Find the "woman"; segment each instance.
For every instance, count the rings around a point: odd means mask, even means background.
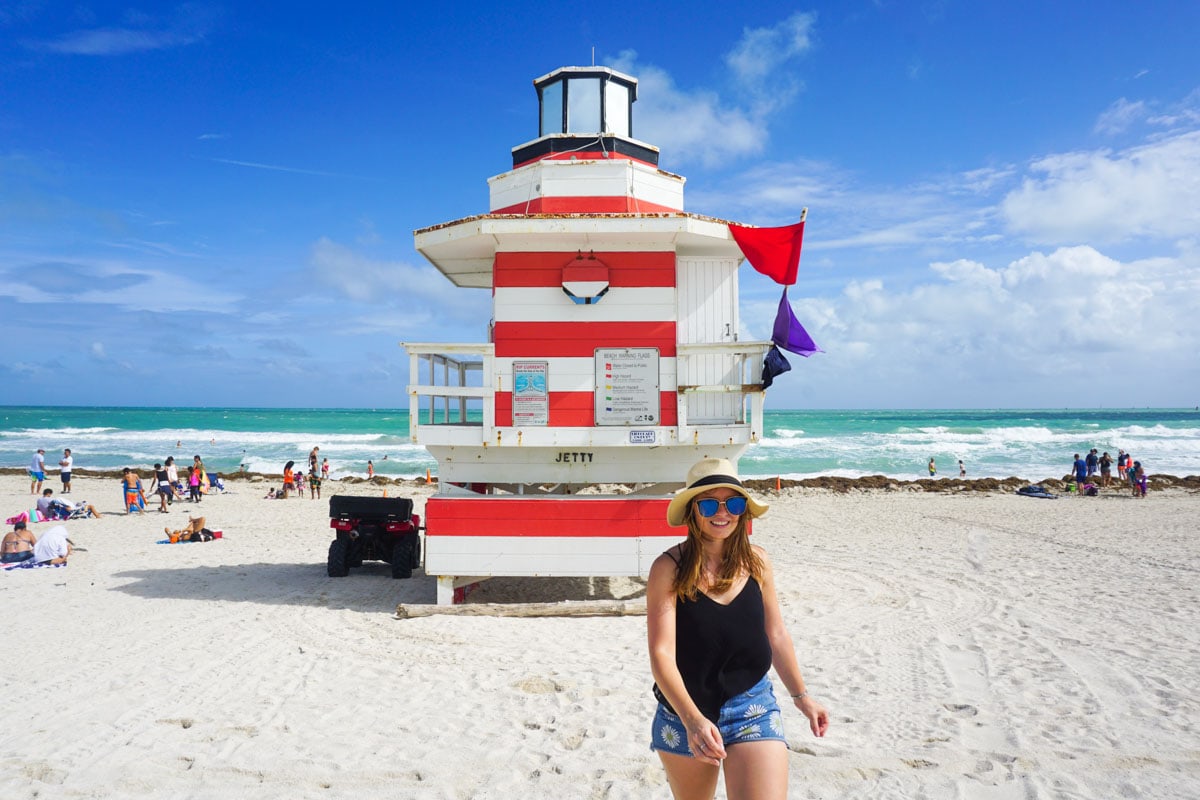
[[[16,521],[13,531],[5,535],[0,546],[0,563],[20,563],[33,557],[36,540],[32,534],[28,531],[26,521]]]
[[[730,460],[710,458],[701,460],[689,470],[685,487],[673,497],[666,514],[670,526],[687,525],[687,540],[659,556],[652,565],[647,586],[648,643],[658,705],[652,732],[652,749],[658,751],[675,798],[712,798],[723,765],[726,791],[729,798],[785,798],[787,793],[788,752],[782,731],[781,715],[767,670],[773,666],[795,705],[808,720],[814,736],[826,734],[829,713],[807,692],[778,603],[771,564],[763,548],[748,543],[748,518],[764,515],[768,508],[747,495]]]
[[[151,483],[151,491],[159,496],[160,502],[159,512],[164,513],[168,512],[167,504],[169,499],[173,493],[167,471],[161,463],[155,463],[154,468],[155,476]]]
[[[293,467],[295,462],[290,459],[285,465],[283,473],[283,498],[286,499],[295,488]]]
[[[168,456],[163,464],[167,474],[169,486],[171,487],[171,495],[167,498],[168,505],[173,504],[173,499],[177,496],[182,497],[179,485],[178,469],[175,464],[173,456]]]

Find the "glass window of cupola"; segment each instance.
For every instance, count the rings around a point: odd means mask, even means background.
[[[541,126],[540,135],[545,135],[563,132],[563,81],[559,80],[543,85],[540,90],[541,112]]]
[[[597,77],[571,78],[567,80],[567,133],[601,133],[601,80]]]
[[[630,125],[630,107],[629,88],[610,79],[604,83],[605,101],[605,132],[612,133],[622,136],[631,136]]]

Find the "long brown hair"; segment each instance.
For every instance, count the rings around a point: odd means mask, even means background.
[[[750,514],[746,512],[740,515],[733,532],[726,541],[722,559],[715,582],[710,589],[714,594],[721,594],[728,590],[741,575],[747,574],[761,583],[764,567],[761,559],[754,551],[749,541],[748,529]],[[695,510],[695,498],[690,503],[686,518],[688,538],[680,547],[680,559],[676,572],[673,588],[677,599],[695,600],[701,580],[703,565],[703,537]]]

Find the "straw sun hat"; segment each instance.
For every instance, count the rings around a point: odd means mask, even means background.
[[[769,506],[757,501],[747,493],[739,479],[732,463],[727,459],[705,458],[693,465],[688,472],[684,487],[675,494],[667,509],[667,521],[670,526],[680,526],[685,524],[688,506],[696,496],[717,488],[726,488],[731,489],[747,498],[747,513],[756,518],[766,513]]]

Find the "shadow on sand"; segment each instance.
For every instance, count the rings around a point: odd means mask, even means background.
[[[367,562],[344,578],[328,578],[325,563],[267,563],[136,570],[115,573],[115,579],[127,581],[113,590],[148,599],[179,599],[327,607],[333,609],[394,612],[397,604],[433,604],[436,600],[436,580],[418,568],[410,579],[393,580],[390,565],[382,562]],[[499,577],[485,580],[468,596],[467,603],[504,603],[631,599],[644,595],[644,581],[635,578],[577,577],[561,578]]]

